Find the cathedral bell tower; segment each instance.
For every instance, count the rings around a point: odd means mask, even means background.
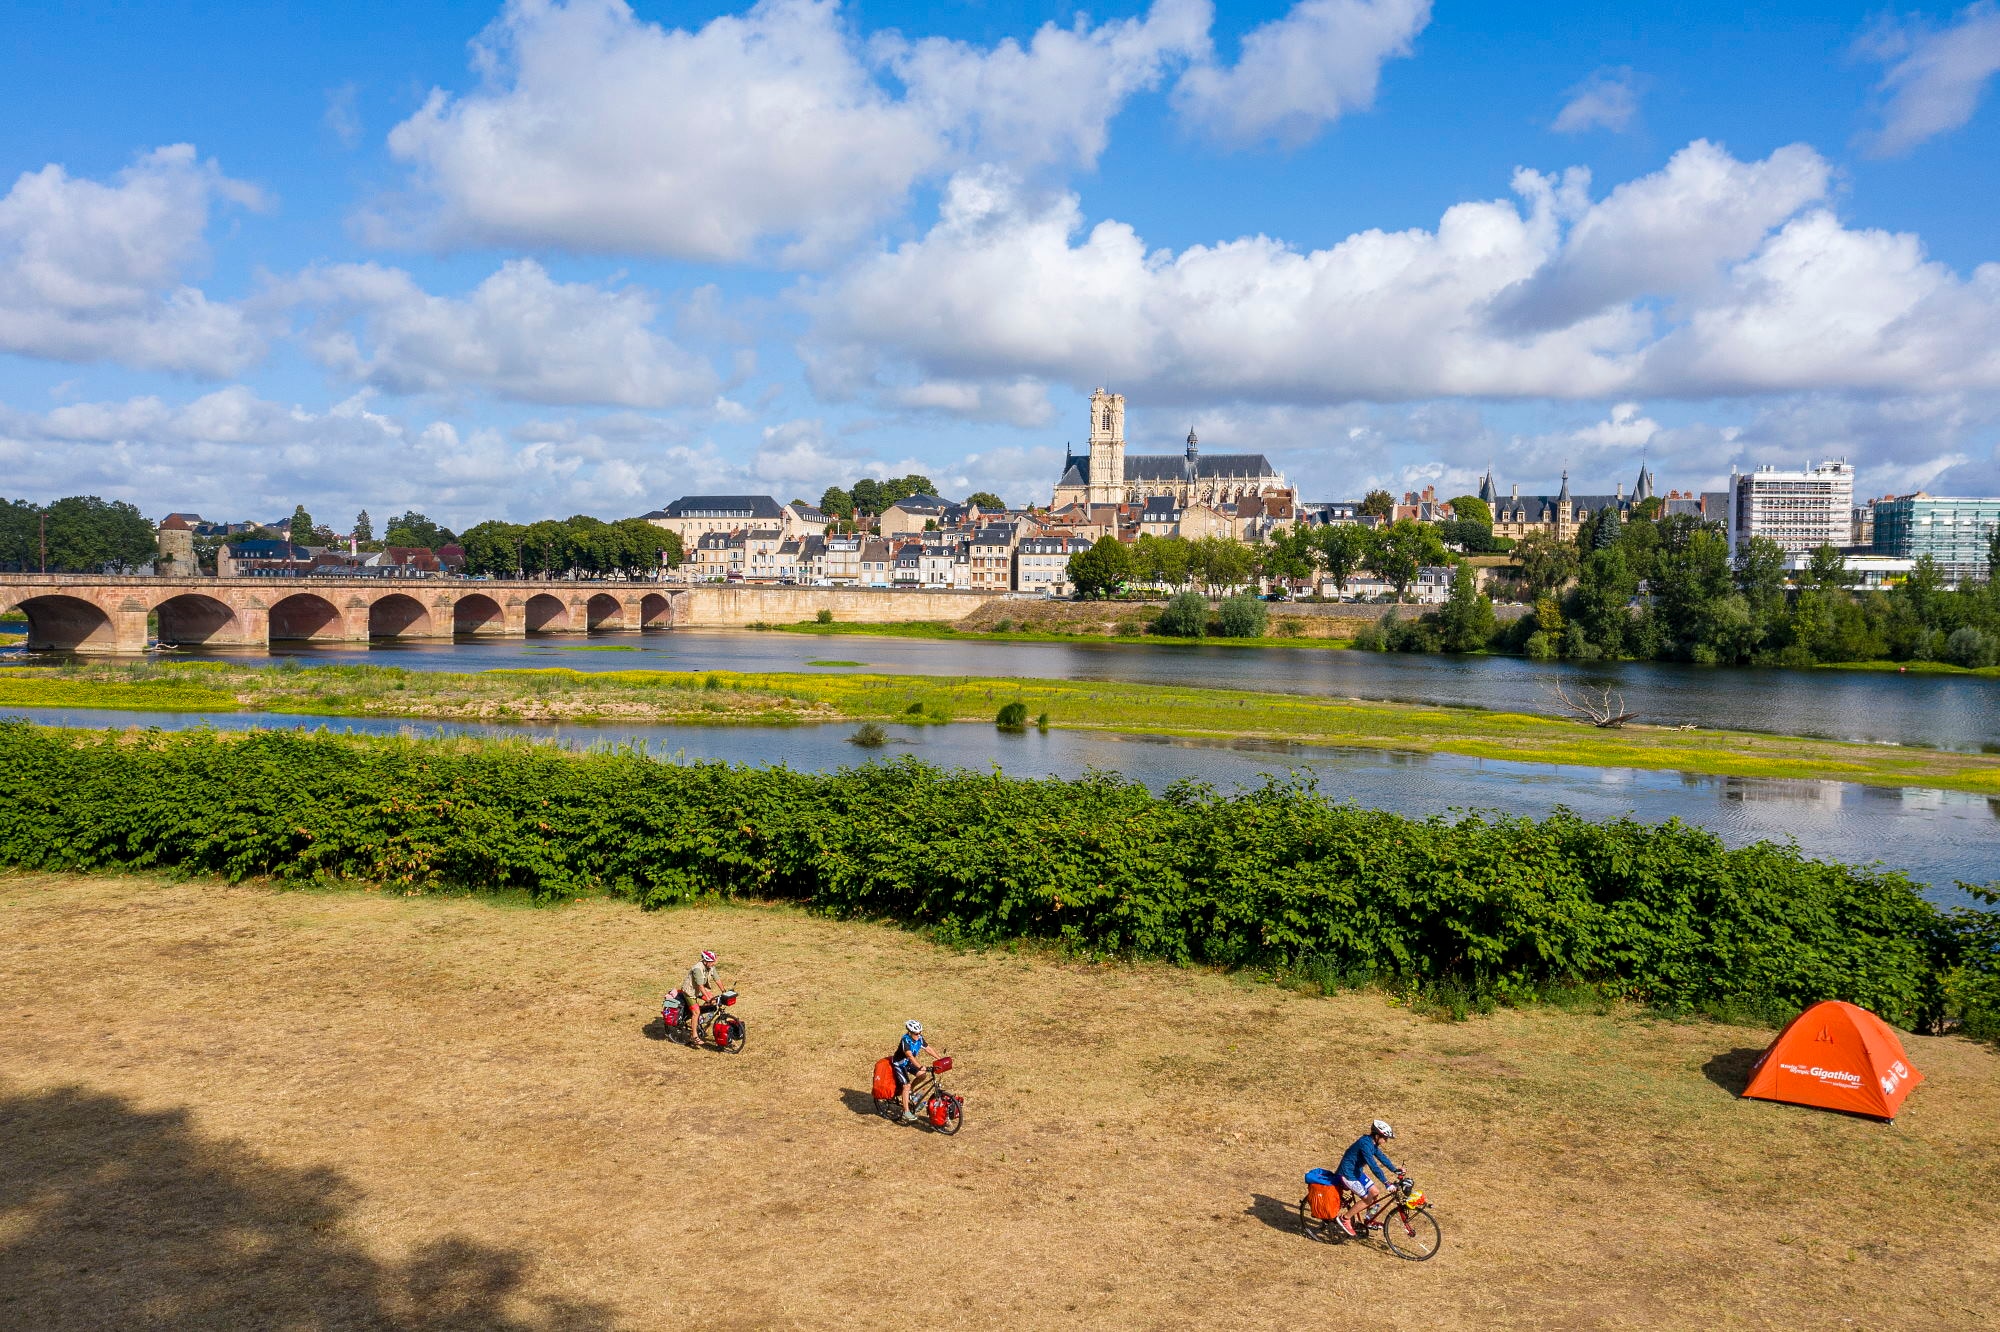
[[[1109,394],[1100,386],[1091,397],[1092,420],[1089,443],[1088,502],[1092,504],[1116,504],[1123,502],[1125,487],[1124,397],[1119,394]]]

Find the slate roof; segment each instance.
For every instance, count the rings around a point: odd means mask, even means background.
[[[649,517],[685,518],[694,517],[712,517],[782,519],[782,507],[770,495],[696,495],[682,497],[669,504],[665,510]]]
[[[1127,481],[1154,482],[1200,479],[1275,478],[1278,474],[1264,454],[1205,454],[1192,457],[1180,455],[1127,454],[1124,459],[1124,473]],[[1070,455],[1060,485],[1086,485],[1089,479],[1089,460],[1087,456]]]

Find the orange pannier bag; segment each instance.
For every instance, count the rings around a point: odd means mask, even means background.
[[[1316,1169],[1308,1172],[1305,1177],[1308,1193],[1308,1204],[1311,1215],[1316,1219],[1324,1221],[1331,1220],[1339,1214],[1342,1204],[1341,1191],[1335,1175],[1324,1169]]]
[[[897,1085],[892,1060],[886,1057],[876,1061],[873,1077],[873,1097],[878,1100],[888,1100],[897,1096]]]

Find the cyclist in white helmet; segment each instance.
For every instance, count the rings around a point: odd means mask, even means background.
[[[903,1123],[915,1123],[917,1118],[910,1105],[910,1090],[918,1072],[918,1059],[934,1059],[924,1038],[922,1022],[912,1019],[905,1023],[905,1031],[891,1057],[901,1103]]]
[[[1335,1173],[1347,1198],[1346,1205],[1336,1220],[1349,1236],[1356,1235],[1355,1224],[1365,1203],[1375,1194],[1376,1184],[1368,1177],[1371,1170],[1384,1188],[1392,1186],[1391,1172],[1400,1180],[1404,1174],[1383,1152],[1380,1144],[1396,1136],[1392,1127],[1385,1119],[1372,1120],[1370,1130],[1349,1147],[1341,1159]]]
[[[699,1047],[698,1022],[701,1004],[712,998],[711,991],[720,992],[721,986],[716,954],[709,950],[703,950],[694,966],[689,969],[686,983],[680,991],[683,1024],[689,1043]]]

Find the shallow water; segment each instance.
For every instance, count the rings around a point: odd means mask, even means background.
[[[1979,752],[2000,752],[2000,680],[1968,676],[1700,667],[1671,663],[1570,664],[1532,662],[1522,658],[1392,654],[1316,649],[1226,647],[1200,644],[1004,643],[728,630],[679,630],[529,638],[332,646],[280,645],[269,652],[179,650],[164,659],[298,658],[308,662],[372,662],[428,671],[560,666],[587,671],[634,669],[784,671],[871,669],[903,673],[1120,681],[1259,690],[1540,713],[1560,711],[1549,694],[1553,684],[1612,684],[1644,721]],[[860,663],[859,667],[815,667],[812,662],[833,659]]]
[[[85,727],[318,727],[365,734],[457,734],[546,738],[574,747],[635,743],[659,758],[726,761],[821,771],[908,754],[940,766],[1002,770],[1014,776],[1078,776],[1092,769],[1114,771],[1157,790],[1187,777],[1227,790],[1298,772],[1312,777],[1327,796],[1417,817],[1474,809],[1540,817],[1560,805],[1594,821],[1629,815],[1649,823],[1674,818],[1714,831],[1727,845],[1793,840],[1814,858],[1853,864],[1881,863],[1925,884],[1939,903],[1960,904],[1953,882],[2000,880],[2000,800],[1927,788],[1876,788],[1833,782],[1733,778],[1627,769],[1510,762],[1456,756],[1262,742],[1227,743],[1069,731],[1005,733],[985,724],[887,728],[895,743],[874,752],[853,746],[850,724],[778,728],[641,725],[436,724],[397,720],[230,713],[212,715],[73,709],[11,709],[44,724]]]

